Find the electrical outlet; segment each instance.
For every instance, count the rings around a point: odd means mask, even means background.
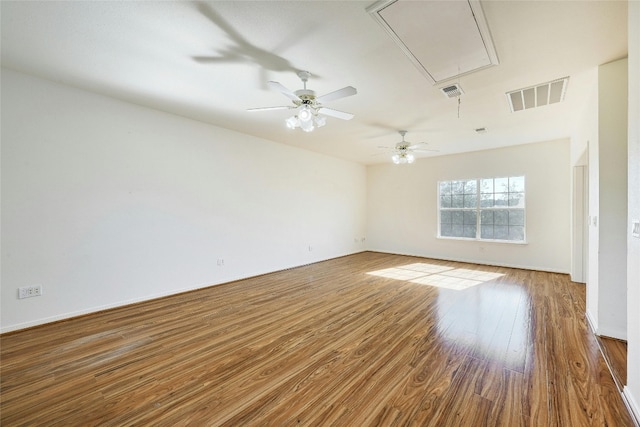
[[[35,286],[30,286],[22,287],[18,288],[18,298],[21,299],[32,297],[41,296],[42,294],[42,286],[40,285],[33,285]]]
[[[217,261],[217,265],[220,266],[224,266],[224,259],[222,258],[218,258]]]

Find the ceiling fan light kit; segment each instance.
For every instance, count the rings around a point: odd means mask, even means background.
[[[323,127],[326,123],[326,118],[318,115],[312,108],[307,105],[302,105],[299,109],[298,114],[290,117],[285,122],[287,127],[291,129],[295,129],[299,127],[306,132],[311,132],[317,127]]]
[[[410,164],[414,162],[415,158],[413,154],[409,153],[398,153],[400,154],[395,154],[392,156],[392,160],[394,164]]]
[[[299,128],[306,132],[311,132],[317,127],[321,127],[326,125],[326,119],[325,115],[345,120],[349,120],[353,118],[353,114],[340,111],[325,107],[322,103],[354,95],[358,92],[354,87],[348,86],[338,90],[316,98],[315,91],[306,88],[306,84],[310,76],[309,71],[299,71],[297,74],[303,83],[303,88],[294,92],[290,90],[278,82],[273,81],[267,82],[271,88],[280,92],[287,97],[293,102],[294,106],[254,108],[247,111],[263,111],[281,109],[297,109],[296,114],[285,120],[286,126],[291,129]]]

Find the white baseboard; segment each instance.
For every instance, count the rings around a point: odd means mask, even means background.
[[[597,323],[593,318],[590,312],[587,310],[585,314],[586,319],[591,331],[594,335],[598,335],[597,332]]]
[[[640,427],[640,407],[637,402],[634,398],[629,388],[626,385],[623,390],[622,397],[624,402],[632,417],[636,427]]]
[[[627,336],[626,331],[620,330],[613,328],[599,326],[592,316],[588,309],[585,314],[588,324],[593,334],[602,337],[617,339],[623,341],[627,341]]]
[[[621,395],[625,405],[633,420],[635,424],[635,427],[640,427],[640,407],[637,403],[628,387],[624,385]],[[607,333],[598,333],[598,329],[597,325],[589,311],[586,311],[585,316],[590,329],[593,334],[597,336],[601,336],[610,337]],[[613,377],[613,375],[609,362],[605,359],[606,362]],[[602,352],[602,348],[600,348],[600,352]]]
[[[218,285],[225,282],[220,283],[202,284],[198,285],[140,297],[136,298],[112,303],[99,306],[94,306],[86,309],[63,313],[45,318],[40,318],[30,321],[12,325],[0,328],[0,334],[6,333],[43,325],[50,323],[66,320],[82,316],[101,312],[112,309],[165,297]]]
[[[117,301],[113,303],[97,306],[75,311],[62,313],[55,315],[36,319],[21,323],[12,324],[8,326],[4,326],[0,325],[0,334],[17,331],[47,324],[59,321],[68,320],[73,318],[144,302],[180,294],[222,284],[229,283],[234,281],[246,279],[298,267],[328,260],[361,253],[367,251],[363,249],[358,251],[324,257],[311,260],[307,263],[301,264],[300,263],[282,267],[276,270],[247,272],[242,274],[230,275],[217,282],[205,283],[176,289],[172,289],[165,292],[158,293],[122,301]]]
[[[615,329],[617,328],[611,328],[599,326],[597,335],[604,337],[627,341],[627,336],[626,331]]]
[[[368,249],[368,251],[373,252],[386,253],[386,254],[410,256],[417,257],[426,258],[444,261],[448,261],[474,264],[501,267],[512,268],[527,270],[539,271],[563,274],[567,274],[571,273],[567,270],[550,269],[550,268],[531,265],[524,265],[498,262],[468,258],[444,257],[439,255],[397,252],[393,252],[375,249]]]

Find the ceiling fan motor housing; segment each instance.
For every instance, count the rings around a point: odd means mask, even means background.
[[[306,101],[314,101],[316,97],[315,92],[315,91],[307,89],[301,89],[296,91],[295,90],[295,95],[299,97],[303,102]]]

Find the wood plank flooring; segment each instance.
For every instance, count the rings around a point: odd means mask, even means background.
[[[567,275],[439,261],[422,258],[366,252],[1,336],[0,425],[5,426],[122,426],[126,425],[187,426],[619,426],[633,425],[586,321],[584,285],[570,282]]]
[[[626,384],[627,370],[627,345],[626,341],[616,339],[598,335],[597,340],[604,358],[608,365],[613,378],[619,390],[622,391],[625,384]]]

